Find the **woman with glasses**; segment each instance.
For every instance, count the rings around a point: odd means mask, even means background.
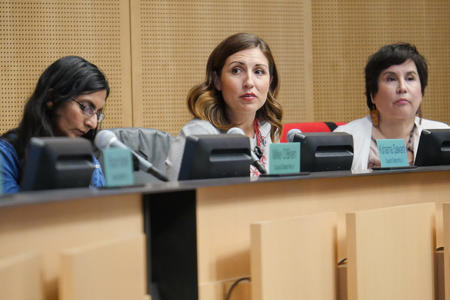
[[[10,193],[18,192],[20,183],[23,163],[25,159],[27,145],[32,137],[50,137],[54,136],[73,137],[83,137],[93,141],[98,125],[104,118],[102,111],[109,93],[109,85],[103,73],[93,64],[80,57],[74,56],[67,56],[59,59],[49,66],[40,77],[33,93],[25,105],[23,116],[18,127],[7,132],[0,139],[0,152],[2,161],[3,193]],[[92,177],[92,186],[99,187],[105,185],[105,179],[98,160],[94,157],[95,170]]]

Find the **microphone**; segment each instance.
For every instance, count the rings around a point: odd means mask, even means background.
[[[148,161],[117,139],[116,135],[112,131],[106,130],[101,130],[96,136],[94,142],[97,147],[101,150],[111,147],[115,147],[120,148],[127,149],[131,152],[133,156],[138,162],[139,169],[154,176],[162,181],[168,181],[168,178],[158,170]]]
[[[305,139],[305,135],[303,135],[301,130],[295,128],[290,130],[289,130],[287,134],[287,141],[289,142],[293,142],[296,137],[301,140]]]
[[[259,160],[254,151],[250,149],[251,159],[251,165],[252,165],[262,174],[267,174],[267,172],[265,168]],[[244,131],[240,128],[236,127],[231,127],[227,132],[227,134],[234,134],[245,135]]]

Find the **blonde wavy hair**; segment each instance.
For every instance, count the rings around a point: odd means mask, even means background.
[[[269,64],[269,70],[271,81],[267,98],[264,105],[257,111],[256,115],[257,119],[266,121],[271,124],[271,140],[277,140],[282,131],[282,124],[281,122],[283,113],[281,105],[276,99],[279,88],[279,81],[277,69],[269,46],[260,38],[255,35],[248,33],[237,33],[223,40],[213,51],[209,56],[206,68],[206,80],[202,83],[193,87],[189,92],[187,98],[187,102],[189,110],[196,118],[209,121],[217,128],[225,131],[234,126],[227,118],[225,111],[226,105],[221,92],[217,90],[214,84],[214,78],[215,74],[220,78],[221,72],[227,58],[237,52],[251,48],[257,47],[261,50],[268,60]]]

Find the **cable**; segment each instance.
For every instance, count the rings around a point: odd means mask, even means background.
[[[230,287],[226,295],[225,300],[229,300],[231,295],[232,290],[242,281],[245,281],[246,280],[250,282],[250,277],[243,277],[238,279],[230,286]]]

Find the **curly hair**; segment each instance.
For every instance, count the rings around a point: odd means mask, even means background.
[[[232,125],[227,118],[225,111],[226,105],[221,92],[215,87],[214,80],[215,73],[219,78],[227,58],[237,52],[248,49],[258,47],[269,61],[269,70],[271,81],[267,98],[263,106],[257,111],[256,116],[259,120],[265,120],[271,124],[271,136],[272,140],[279,136],[282,130],[282,124],[281,122],[283,113],[281,105],[276,99],[279,89],[279,80],[276,65],[269,46],[260,38],[255,35],[248,33],[237,33],[225,39],[213,50],[208,59],[206,70],[206,80],[202,83],[193,87],[189,92],[187,98],[188,110],[197,118],[208,121],[221,130],[226,130],[234,126]]]

